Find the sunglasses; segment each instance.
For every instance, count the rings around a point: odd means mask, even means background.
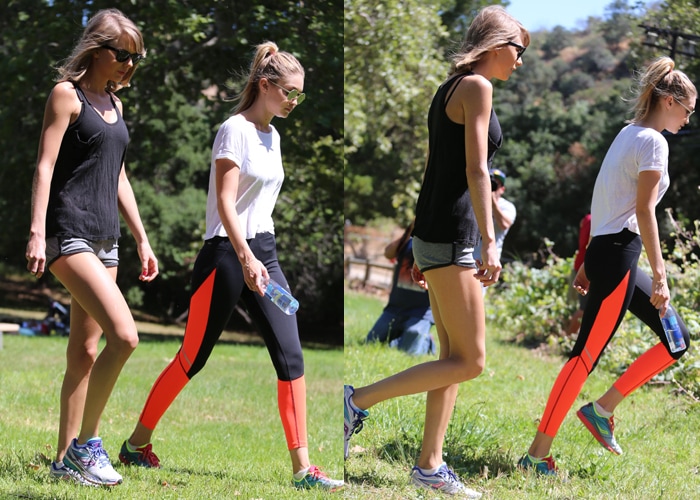
[[[511,41],[507,41],[506,44],[512,46],[516,47],[517,51],[517,58],[521,58],[525,51],[528,48],[517,43]]]
[[[286,93],[286,97],[287,101],[291,101],[295,99],[297,100],[297,105],[301,104],[305,99],[305,93],[301,93],[295,89],[287,89],[276,83],[270,80],[269,80],[272,84],[281,89]]]
[[[674,97],[673,98],[674,100],[683,107],[686,112],[686,118],[690,118],[694,113],[696,111],[689,108],[685,105],[678,99]]]
[[[130,53],[126,50],[122,49],[118,49],[108,45],[103,45],[102,47],[115,52],[116,61],[121,63],[125,62],[130,58],[134,65],[138,64],[141,60],[146,58],[142,54],[136,53]]]

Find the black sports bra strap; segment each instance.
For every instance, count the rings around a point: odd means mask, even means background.
[[[70,81],[73,85],[76,91],[77,96],[81,103],[86,102],[90,103],[89,102],[86,97],[82,90],[77,82],[70,80]]]
[[[449,93],[444,102],[444,107],[446,107],[457,88],[459,84],[463,78],[470,75],[470,73],[464,73],[460,75],[458,75],[454,78],[454,82],[452,82],[448,83],[453,86],[452,87]]]

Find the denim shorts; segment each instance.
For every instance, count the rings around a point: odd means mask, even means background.
[[[413,240],[413,253],[415,262],[422,273],[432,269],[454,265],[472,269],[476,269],[477,267],[474,257],[474,247],[459,244],[449,243],[436,243],[424,242],[414,235]]]
[[[95,254],[106,267],[117,267],[119,262],[118,253],[118,243],[116,239],[95,241],[91,241],[83,238],[68,238],[50,237],[46,239],[46,262],[48,267],[57,259],[62,256],[88,252]]]

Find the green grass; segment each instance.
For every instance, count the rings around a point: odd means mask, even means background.
[[[59,391],[64,370],[66,338],[30,337],[4,335],[4,349],[0,351],[0,499],[167,499],[327,499],[327,494],[316,492],[299,492],[291,486],[291,464],[277,408],[276,377],[266,349],[259,346],[221,344],[216,347],[207,365],[185,388],[162,419],[154,435],[153,445],[163,467],[159,470],[121,466],[117,455],[122,442],[131,433],[152,383],[180,347],[177,341],[142,341],[126,365],[103,415],[100,432],[115,468],[124,476],[124,483],[113,488],[89,488],[54,482],[49,476],[48,465],[54,457],[58,422]],[[310,459],[335,478],[341,478],[343,464],[340,443],[340,415],[342,350],[305,349]]]
[[[554,443],[553,453],[561,473],[560,478],[545,478],[519,472],[514,465],[530,444],[553,382],[565,360],[510,344],[507,340],[511,334],[489,328],[487,338],[487,364],[482,376],[461,385],[453,418],[448,429],[445,448],[446,460],[470,487],[483,492],[485,499],[688,499],[700,497],[700,451],[699,447],[700,407],[685,396],[674,393],[672,385],[646,386],[635,392],[617,408],[615,436],[625,452],[616,457],[602,448],[576,418],[575,411],[583,404],[601,395],[616,377],[599,369],[590,376],[579,398],[566,418]],[[346,478],[345,499],[405,499],[434,498],[433,494],[416,490],[408,484],[408,476],[420,449],[426,395],[420,394],[382,402],[371,409],[363,430],[350,441],[351,454],[345,464]],[[383,307],[384,301],[350,292],[345,293],[345,382],[360,387],[432,357],[414,358],[384,346],[362,344],[364,337]]]

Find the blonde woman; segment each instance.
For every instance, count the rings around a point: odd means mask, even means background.
[[[271,122],[275,117],[286,118],[304,99],[304,69],[294,56],[278,49],[275,43],[267,42],[257,46],[246,84],[232,116],[221,125],[213,145],[207,206],[205,243],[194,264],[189,314],[182,347],[154,383],[133,433],[121,448],[120,459],[123,463],[157,468],[161,464],[150,443],[156,425],[185,385],[202,369],[239,301],[243,302],[255,320],[265,341],[277,374],[278,404],[292,464],[294,487],[334,490],[342,487],[343,482],[331,479],[309,460],[306,424],[306,392],[303,357],[295,315],[287,316],[264,296],[263,284],[269,277],[290,288],[278,262],[272,214],[284,177],[280,148],[280,136]]]
[[[456,400],[459,383],[477,377],[483,369],[485,361],[485,317],[481,284],[489,286],[497,282],[501,270],[491,210],[492,201],[489,171],[491,160],[502,141],[501,129],[492,105],[492,80],[507,80],[522,63],[522,56],[530,41],[528,31],[501,7],[493,6],[482,9],[472,22],[446,81],[437,89],[429,113],[429,152],[424,179],[417,204],[413,244],[415,262],[419,271],[417,280],[427,286],[440,345],[439,360],[424,363],[365,387],[345,386],[345,454],[347,459],[349,438],[361,429],[370,407],[391,398],[427,391],[426,416],[421,454],[410,476],[415,486],[478,498],[481,494],[465,486],[443,460],[443,442]],[[483,240],[481,255],[473,255],[481,233]]]
[[[689,334],[684,322],[677,317],[687,348],[671,353],[659,315],[669,309],[669,292],[654,209],[669,186],[668,161],[668,144],[661,132],[665,130],[675,135],[687,123],[694,110],[697,93],[695,86],[683,72],[676,70],[672,59],[664,57],[653,61],[640,76],[632,121],[619,132],[605,156],[594,187],[591,216],[591,239],[573,285],[579,293],[588,295],[576,344],[553,386],[535,437],[528,451],[519,461],[519,467],[547,475],[557,475],[557,469],[551,454],[551,446],[560,426],[628,310],[644,322],[659,337],[659,342],[634,361],[623,374],[601,398],[580,408],[576,415],[604,448],[617,455],[623,453],[614,436],[613,411],[623,399],[677,361],[686,351],[689,344]],[[653,273],[651,277],[637,268],[643,245]]]
[[[67,366],[61,390],[60,419],[56,460],[51,465],[51,476],[88,485],[116,485],[123,479],[113,468],[98,433],[101,416],[121,370],[138,343],[137,330],[128,306],[116,283],[118,261],[119,213],[123,216],[136,241],[142,265],[141,281],[151,281],[158,275],[158,265],[140,218],[132,189],[125,173],[124,162],[129,136],[122,114],[122,103],[114,93],[128,84],[145,52],[142,35],[137,27],[117,9],[101,10],[89,21],[72,54],[59,69],[59,78],[47,101],[33,185],[30,235],[26,251],[27,269],[39,279],[48,268],[71,294],[70,334],[67,349]],[[98,354],[98,344],[103,332],[106,340],[105,348]]]

